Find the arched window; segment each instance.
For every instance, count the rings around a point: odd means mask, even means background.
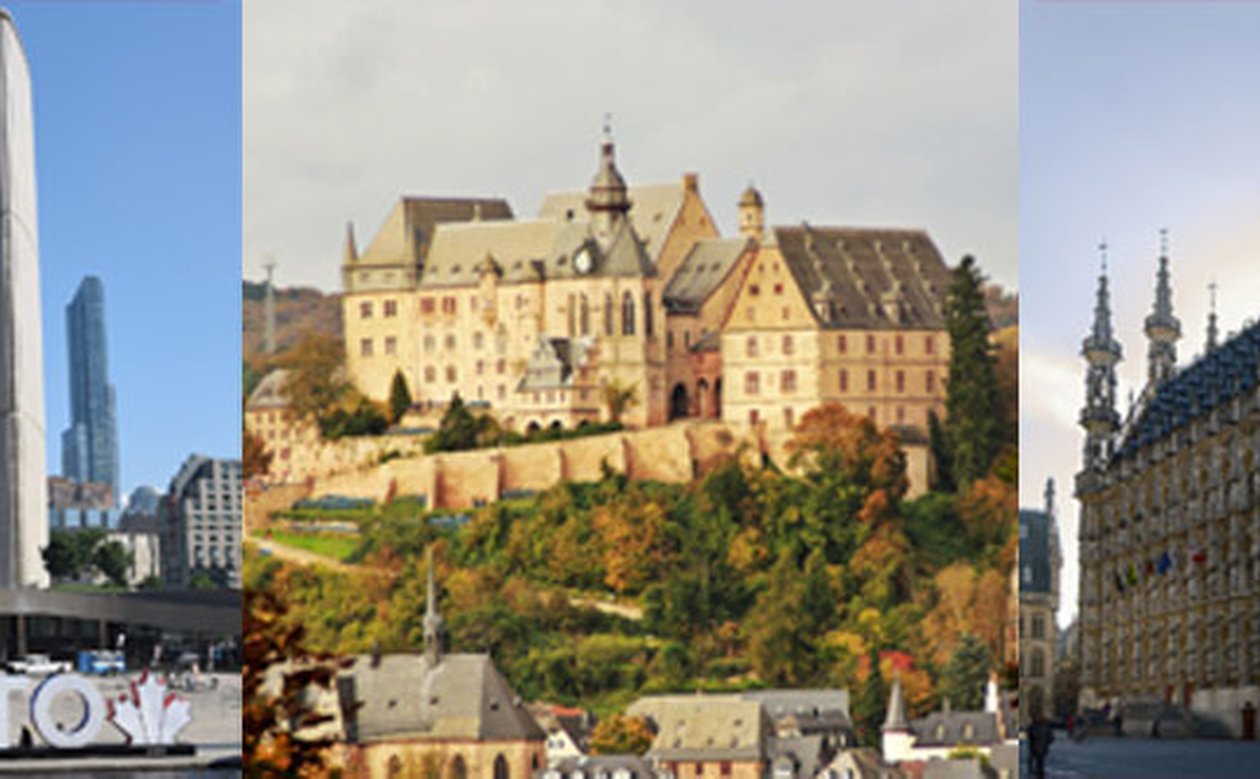
[[[510,779],[510,774],[508,764],[506,758],[501,754],[495,757],[493,772],[493,779]]]
[[[585,336],[590,335],[590,309],[589,300],[585,293],[580,296],[580,335]]]
[[[604,302],[604,328],[606,336],[613,336],[615,331],[614,324],[614,304],[612,294],[606,294]]]
[[[644,332],[647,337],[653,336],[654,330],[654,326],[652,304],[652,297],[650,292],[644,294]]]
[[[626,292],[623,297],[622,306],[622,335],[635,335],[635,304],[633,296],[630,292]]]
[[[401,757],[396,754],[390,756],[387,762],[387,770],[389,777],[401,777],[403,772],[403,763]]]
[[[456,755],[451,764],[449,775],[450,779],[467,779],[467,767],[462,755]]]

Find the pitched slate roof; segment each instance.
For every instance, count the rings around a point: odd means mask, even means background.
[[[541,336],[527,363],[525,374],[518,385],[518,391],[558,388],[570,385],[575,369],[585,363],[589,351],[593,345],[593,339],[587,338],[575,339]]]
[[[1249,325],[1240,332],[1165,381],[1135,414],[1123,432],[1116,457],[1126,457],[1184,427],[1244,393],[1253,392],[1260,381],[1260,321]]]
[[[487,654],[445,654],[434,668],[422,654],[393,654],[380,656],[375,664],[371,655],[360,656],[340,675],[337,686],[347,739],[359,743],[386,740],[545,740],[545,735]]]
[[[916,735],[915,746],[991,745],[1000,742],[997,718],[995,713],[970,711],[947,711],[932,713],[911,723],[911,729]],[[969,725],[971,730],[971,736],[965,736]]]
[[[909,328],[940,329],[944,327],[943,304],[951,279],[950,272],[930,237],[922,230],[813,227],[803,223],[799,226],[773,228],[774,237],[793,276],[826,327],[842,328]]]
[[[649,755],[662,760],[765,760],[768,754],[769,722],[760,703],[733,695],[690,695],[686,696],[651,696],[639,699],[627,709],[627,715],[648,718],[655,725],[656,737]]]
[[[288,369],[272,369],[259,383],[249,397],[246,403],[246,410],[255,410],[283,408],[288,405],[282,391],[288,375]]]
[[[670,311],[695,313],[730,274],[740,257],[749,246],[749,239],[741,237],[729,239],[705,239],[696,242],[690,249],[665,289],[664,302]]]
[[[632,186],[628,190],[631,207],[628,214],[636,232],[641,238],[648,256],[654,264],[664,244],[665,239],[685,200],[685,186],[683,182]],[[586,201],[590,194],[588,189],[549,193],[539,208],[538,217],[565,221],[583,221],[587,219]]]
[[[499,198],[454,198],[405,196],[398,201],[367,247],[359,256],[357,265],[415,265],[423,262],[431,245],[436,226],[440,224],[471,221],[475,218],[482,220],[510,220],[514,216],[506,200]]]
[[[744,692],[741,697],[761,703],[772,720],[776,722],[787,717],[795,718],[801,733],[810,733],[825,730],[845,729],[851,727],[849,711],[849,692],[842,689],[767,689]]]
[[[1020,509],[1019,514],[1020,537],[1019,542],[1019,584],[1021,593],[1050,593],[1052,584],[1050,528],[1050,517],[1043,511]]]

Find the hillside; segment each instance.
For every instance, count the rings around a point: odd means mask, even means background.
[[[342,330],[340,294],[336,293],[324,293],[314,288],[299,287],[295,288],[277,288],[276,293],[276,338],[278,351],[282,352],[296,343],[304,335],[311,332],[340,336]],[[261,357],[264,337],[264,304],[265,284],[243,281],[243,354],[246,360],[255,360]]]

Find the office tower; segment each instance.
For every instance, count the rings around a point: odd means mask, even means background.
[[[76,481],[110,485],[112,491],[111,507],[117,505],[119,497],[118,446],[116,427],[114,387],[108,381],[104,294],[103,284],[95,276],[88,276],[81,283],[66,311],[69,363],[71,426],[62,433],[62,463],[63,475]]]

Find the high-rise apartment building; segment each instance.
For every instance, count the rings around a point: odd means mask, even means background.
[[[240,460],[217,459],[195,454],[188,458],[171,481],[159,518],[162,534],[160,541],[162,576],[169,587],[188,587],[198,573],[203,574],[220,587],[241,588],[242,464]]]
[[[99,278],[89,275],[81,283],[66,311],[69,368],[71,424],[62,434],[62,475],[77,481],[110,485],[112,492],[111,506],[117,506],[119,498],[119,462],[114,389],[108,378],[108,365],[106,341],[104,287]]]

